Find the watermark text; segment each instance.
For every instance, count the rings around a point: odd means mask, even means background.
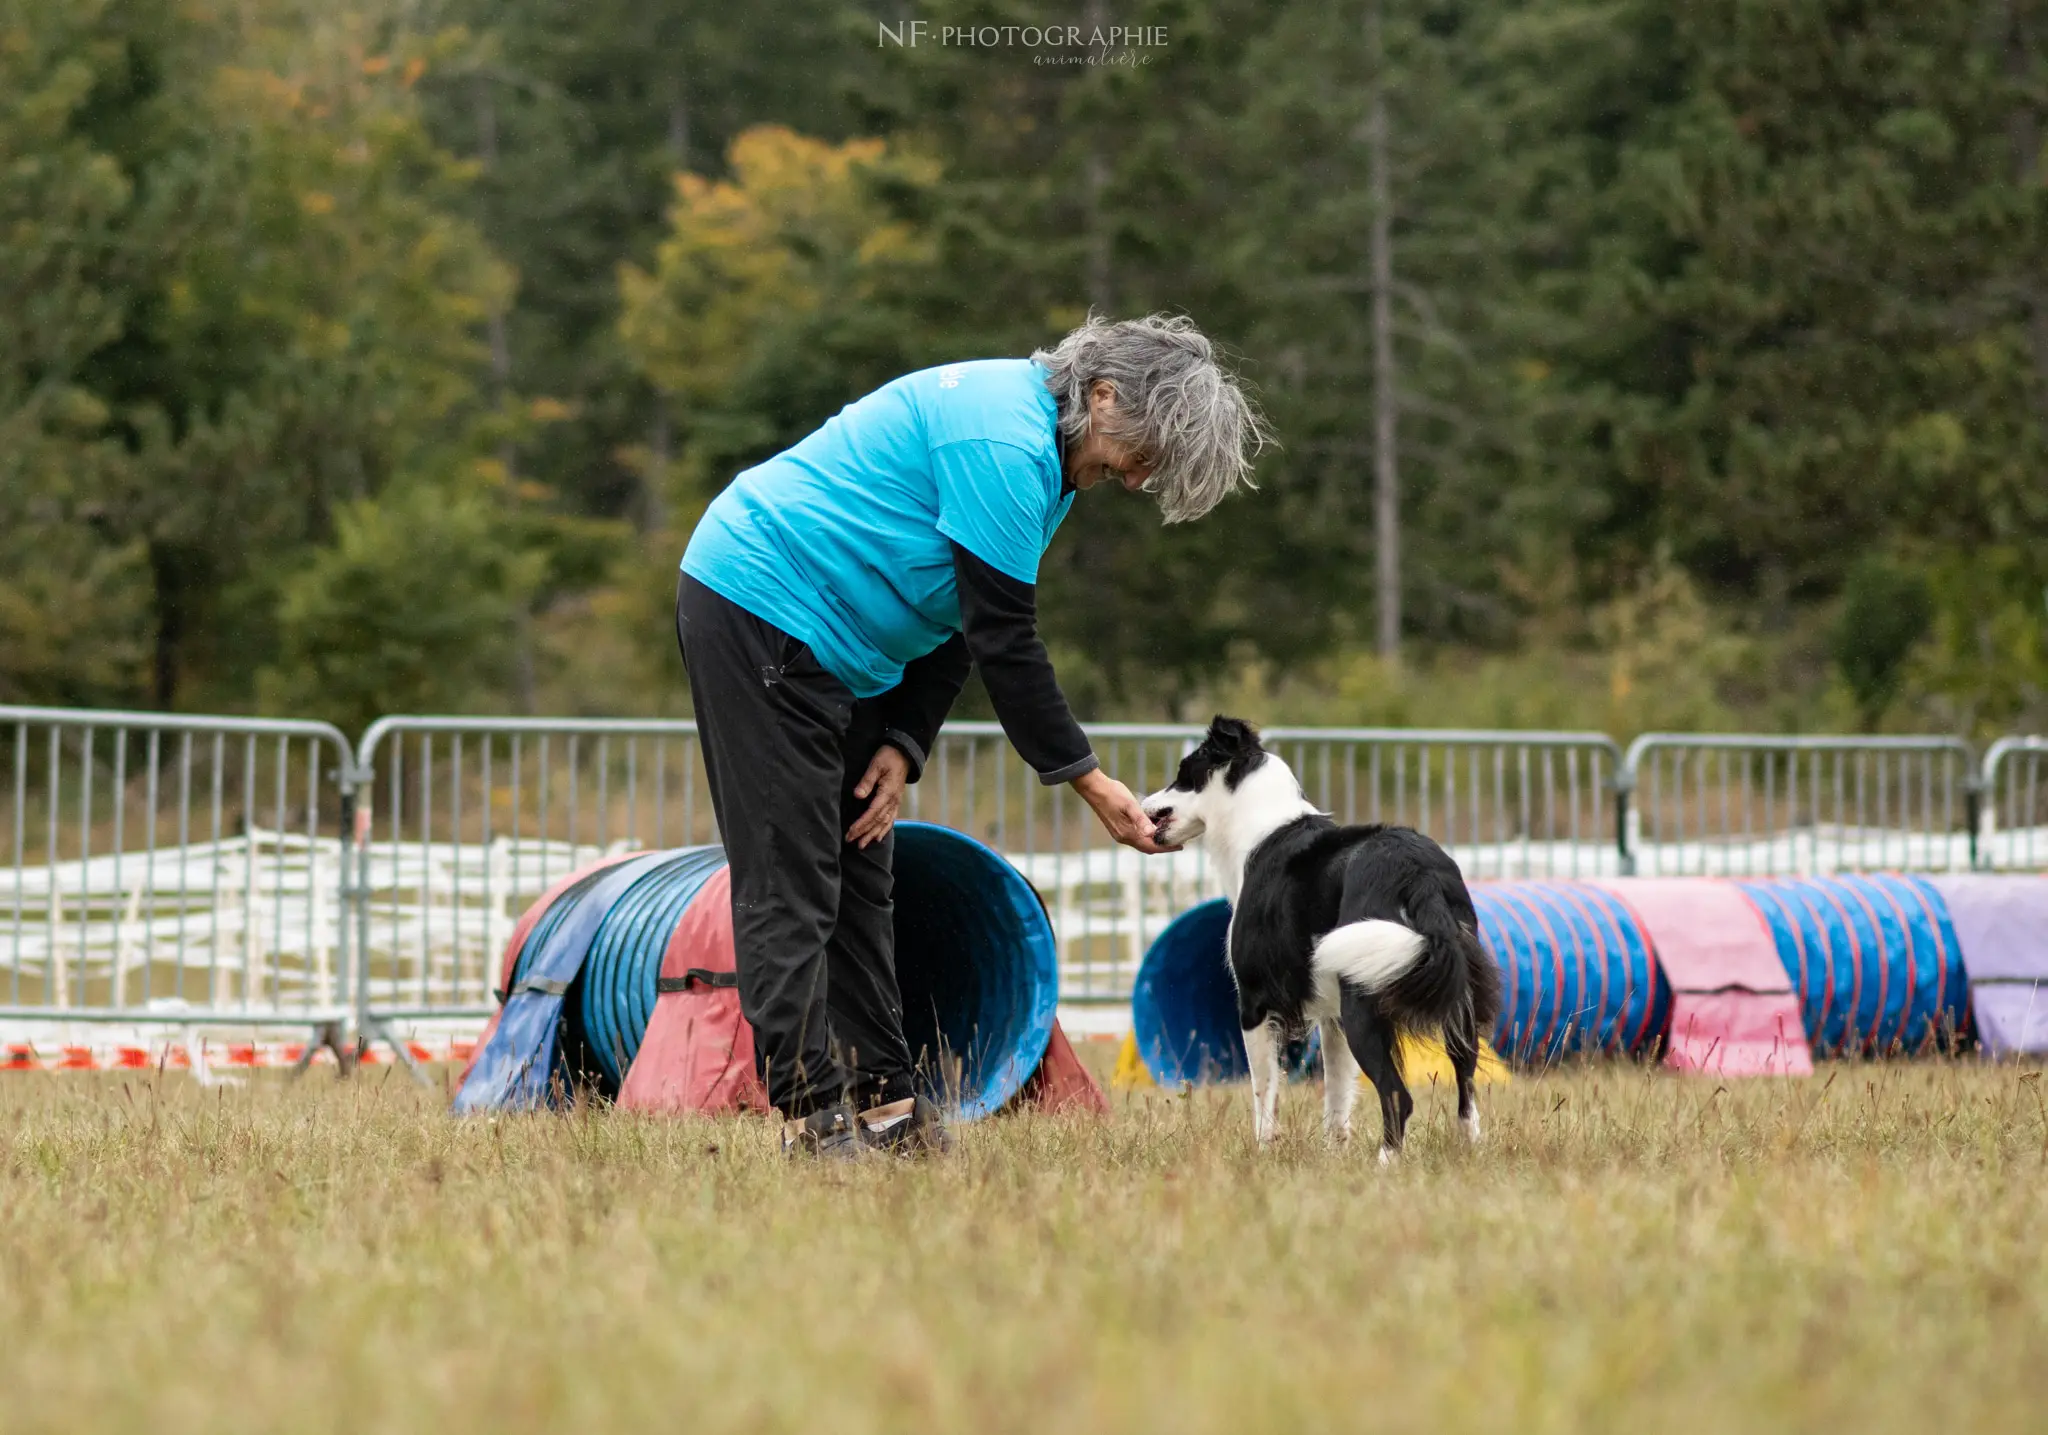
[[[1167,26],[995,25],[972,26],[936,25],[924,20],[905,20],[893,25],[883,21],[878,24],[878,47],[917,48],[926,45],[961,48],[1055,50],[1128,51],[1165,48],[1169,43]]]

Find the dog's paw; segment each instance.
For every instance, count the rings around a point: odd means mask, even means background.
[[[1343,1124],[1325,1123],[1325,1137],[1334,1144],[1341,1146],[1348,1145],[1352,1137],[1352,1127],[1347,1123]]]
[[[1477,1145],[1482,1141],[1482,1130],[1480,1117],[1476,1109],[1459,1118],[1460,1123],[1470,1144]]]
[[[1383,1145],[1378,1152],[1378,1163],[1384,1167],[1394,1167],[1399,1163],[1400,1155],[1399,1149]]]

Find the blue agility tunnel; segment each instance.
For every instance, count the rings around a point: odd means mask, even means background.
[[[1653,943],[1627,905],[1606,889],[1581,882],[1485,882],[1471,887],[1483,942],[1503,970],[1503,1003],[1492,1041],[1503,1055],[1524,1062],[1548,1062],[1579,1052],[1642,1052],[1661,1038],[1668,1026],[1672,994],[1655,960]]]
[[[1624,903],[1601,889],[1561,881],[1474,884],[1481,940],[1503,970],[1503,1011],[1490,1040],[1501,1054],[1525,1061],[1546,1061],[1579,1051],[1643,1051],[1660,1039],[1669,1023],[1670,992],[1655,961],[1651,943]],[[1132,991],[1132,1021],[1138,1052],[1154,1079],[1168,1085],[1242,1079],[1247,1075],[1233,982],[1226,961],[1229,904],[1220,897],[1194,907],[1171,923],[1149,947]]]
[[[1960,947],[1943,895],[1932,882],[1917,877],[1884,875],[1742,882],[1738,884],[1764,920],[1797,995],[1809,1041],[1816,1054],[1884,1054],[1896,1050],[1914,1051],[1961,1032],[1967,1023],[1968,986]]]
[[[912,1052],[948,1053],[960,1063],[955,1110],[966,1120],[991,1115],[1016,1096],[1046,1055],[1056,1019],[1058,990],[1057,945],[1045,904],[1024,876],[992,849],[952,828],[902,821],[895,826],[895,930],[898,983],[904,1002],[904,1029]]]
[[[559,887],[522,924],[525,933],[512,963],[503,1005],[455,1099],[456,1111],[532,1108],[560,1103],[580,1084],[616,1097],[632,1071],[660,998],[695,981],[731,986],[730,924],[707,921],[692,909],[701,902],[730,900],[722,848],[702,847],[647,854],[596,868]],[[963,1119],[978,1119],[1006,1105],[1041,1067],[1054,1031],[1057,1002],[1057,946],[1043,904],[1024,877],[994,851],[960,832],[930,824],[902,822],[894,830],[896,972],[905,1007],[905,1033],[933,1094]],[[671,952],[676,942],[722,940],[723,952]],[[687,971],[672,982],[661,974],[671,956]]]
[[[1230,906],[1222,897],[1198,904],[1175,919],[1149,947],[1134,983],[1132,998],[1133,1029],[1141,1059],[1155,1080],[1166,1085],[1245,1079],[1249,1072],[1238,1022],[1236,990],[1226,961]]]
[[[1149,947],[1134,984],[1132,1000],[1133,1030],[1141,1059],[1154,1080],[1169,1086],[1246,1079],[1249,1071],[1237,1017],[1237,996],[1226,958],[1230,908],[1226,899],[1216,898],[1197,905],[1175,919]],[[1289,1047],[1282,1058],[1292,1075],[1306,1075],[1317,1056],[1318,1036],[1314,1033]]]
[[[722,847],[710,846],[678,850],[617,899],[601,921],[587,955],[568,1031],[580,1035],[607,1091],[618,1092],[646,1034],[659,992],[659,972],[667,944],[689,909],[726,863]]]

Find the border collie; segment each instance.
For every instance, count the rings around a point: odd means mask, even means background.
[[[1457,865],[1436,843],[1407,827],[1340,825],[1308,803],[1294,774],[1246,721],[1218,716],[1167,787],[1142,800],[1163,846],[1199,841],[1218,865],[1232,910],[1227,948],[1251,1074],[1256,1139],[1269,1143],[1275,1131],[1282,1048],[1320,1022],[1325,1079],[1324,1120],[1328,1136],[1346,1141],[1360,1070],[1379,1092],[1383,1114],[1382,1163],[1397,1158],[1413,1103],[1394,1058],[1397,1034],[1440,1032],[1457,1080],[1459,1122],[1474,1142],[1481,1131],[1473,1090],[1480,1034],[1491,1030],[1501,1002],[1499,970],[1477,940],[1477,916]]]

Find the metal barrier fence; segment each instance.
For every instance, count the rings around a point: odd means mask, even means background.
[[[2048,868],[2048,737],[2008,737],[1995,742],[1986,752],[1983,770],[1983,829],[1979,850],[1980,865],[1991,870],[2036,870]]]
[[[1936,736],[1790,736],[1651,733],[1637,738],[1627,750],[1624,780],[1624,846],[1630,872],[1645,875],[1756,875],[1881,870],[1965,870],[1974,865],[1979,783],[1974,754],[1963,740]]]
[[[339,730],[326,723],[0,706],[0,830],[7,843],[0,884],[0,1019],[137,1024],[327,1025],[349,1020],[352,970],[346,909],[351,835],[351,748]]]
[[[717,840],[693,722],[390,716],[364,733],[358,758],[340,731],[324,723],[0,707],[0,967],[0,1021],[353,1026],[388,1038],[390,1021],[473,1021],[494,1009],[499,960],[519,913],[560,879],[608,852]],[[1648,734],[1625,752],[1600,733],[1271,728],[1266,735],[1316,805],[1343,820],[1402,822],[1435,836],[1472,878],[2048,868],[2048,738],[2009,738],[1991,747],[1980,770],[1956,738]],[[1064,1000],[1122,1002],[1151,940],[1181,911],[1221,889],[1200,851],[1148,858],[1112,844],[1071,788],[1041,786],[992,723],[953,723],[942,734],[904,813],[969,832],[1014,862],[1046,900],[1059,945]],[[1176,725],[1100,725],[1089,730],[1106,768],[1141,795],[1164,784],[1203,729]]]
[[[1294,770],[1311,801],[1343,821],[1388,821],[1415,826],[1439,838],[1472,876],[1591,875],[1618,870],[1611,797],[1621,751],[1601,734],[1273,728],[1265,740]],[[1149,945],[1176,915],[1222,890],[1203,853],[1193,849],[1166,857],[1146,857],[1114,844],[1069,787],[1045,788],[1013,754],[994,723],[949,724],[906,807],[909,815],[966,830],[1010,857],[1045,898],[1060,946],[1064,1000],[1123,1002]],[[1141,796],[1164,785],[1205,729],[1178,725],[1097,725],[1088,731],[1105,769]]]
[[[357,771],[361,787],[356,893],[359,1018],[373,1032],[390,1019],[478,1017],[494,1009],[501,954],[520,913],[557,881],[609,852],[713,842],[717,836],[693,723],[684,721],[417,717],[386,717],[371,725],[361,740]]]
[[[389,1018],[475,1014],[488,1010],[499,956],[519,912],[556,880],[608,851],[717,840],[692,722],[394,717],[381,720],[364,735],[359,761],[365,814],[358,851],[363,1014]],[[1620,750],[1601,734],[1273,729],[1267,739],[1295,768],[1312,800],[1346,820],[1402,821],[1437,835],[1474,876],[1588,875],[1619,870],[1611,799]],[[1072,1001],[1123,1001],[1147,945],[1178,912],[1220,890],[1200,851],[1150,859],[1113,844],[1070,787],[1043,787],[992,723],[949,724],[906,802],[905,816],[966,830],[1010,859],[1045,897],[1061,952],[1063,994]],[[1202,728],[1111,724],[1090,729],[1106,768],[1140,794],[1166,782]]]

